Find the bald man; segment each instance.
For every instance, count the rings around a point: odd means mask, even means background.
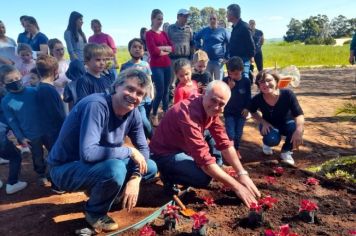
[[[190,98],[174,105],[166,114],[158,126],[150,143],[150,150],[153,155],[151,159],[155,160],[162,175],[162,179],[165,185],[178,184],[186,185],[196,187],[204,187],[208,185],[212,178],[216,179],[232,189],[235,193],[247,206],[256,201],[256,197],[260,197],[260,193],[248,175],[247,171],[243,168],[233,144],[229,139],[226,133],[224,126],[219,117],[231,96],[230,88],[223,82],[216,80],[208,84],[205,95]],[[209,148],[204,136],[204,130],[208,130],[216,142],[216,148],[221,151],[224,159],[228,163],[234,168],[238,176],[236,179],[229,175],[216,164],[216,160],[209,152]]]

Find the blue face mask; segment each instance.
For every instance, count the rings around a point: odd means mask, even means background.
[[[5,84],[5,88],[10,92],[18,92],[22,90],[23,88],[22,80],[18,80],[7,84]]]

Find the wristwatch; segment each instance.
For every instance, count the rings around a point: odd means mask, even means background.
[[[242,170],[238,172],[237,175],[240,176],[245,175],[249,175],[249,174],[246,170]]]

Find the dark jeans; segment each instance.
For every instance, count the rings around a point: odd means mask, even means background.
[[[285,141],[282,147],[282,152],[291,151],[293,147],[293,143],[292,145],[291,140],[293,134],[296,129],[296,125],[294,120],[291,120],[286,122],[286,123],[274,128],[270,129],[270,132],[263,136],[263,143],[268,146],[270,146],[270,147],[279,145],[281,138],[282,135],[286,137]],[[260,125],[260,132],[262,128],[262,125]]]
[[[164,112],[168,111],[169,93],[169,88],[171,81],[171,67],[169,66],[167,67],[153,67],[151,68],[152,72],[152,78],[156,91],[155,97],[152,103],[153,115],[157,115],[158,108],[162,100],[162,107]]]
[[[88,163],[80,161],[76,161],[53,167],[49,170],[51,178],[54,183],[59,189],[72,192],[79,191],[86,191],[90,193],[90,197],[85,206],[85,211],[93,217],[98,218],[104,216],[109,211],[116,196],[123,190],[126,183],[134,171],[136,167],[135,163],[129,158],[124,159],[110,159],[94,163]],[[154,177],[157,172],[157,167],[154,161],[148,159],[147,164],[147,173],[143,176],[143,180],[148,180]]]
[[[53,144],[53,137],[47,136],[41,136],[40,138],[32,139],[30,144],[31,146],[31,150],[33,163],[34,171],[38,174],[40,178],[46,177],[46,164],[44,158],[44,151],[43,146],[45,146],[48,152],[50,151]]]
[[[12,185],[13,184],[17,183],[18,181],[19,174],[21,170],[21,163],[22,161],[20,152],[13,143],[6,138],[6,139],[5,143],[1,143],[0,154],[1,157],[5,159],[9,160],[9,170],[8,179],[7,183]]]
[[[151,102],[147,103],[149,102],[146,103],[146,101],[142,101],[140,105],[138,107],[139,112],[140,112],[143,124],[143,126],[146,138],[151,139],[153,133],[152,132],[152,127],[150,122],[149,119],[148,115],[150,110],[151,104]]]
[[[157,164],[159,170],[162,176],[163,183],[168,182],[172,184],[180,184],[188,186],[198,187],[206,187],[210,182],[212,178],[204,172],[201,168],[197,166],[193,158],[190,156],[182,152],[174,154],[167,156],[157,156],[153,155],[152,158]],[[218,165],[222,165],[222,156],[221,152],[216,149],[215,146],[216,145],[215,141],[208,130],[205,130],[204,133],[205,140],[209,146],[209,150],[210,154],[216,158],[216,162]]]
[[[225,122],[225,126],[227,134],[229,138],[229,139],[234,141],[234,146],[236,150],[238,150],[243,132],[243,130],[246,120],[244,117],[240,116],[234,116],[226,115],[228,116],[224,116]]]
[[[263,70],[263,56],[262,51],[258,52],[257,52],[254,57],[255,63],[259,72]]]

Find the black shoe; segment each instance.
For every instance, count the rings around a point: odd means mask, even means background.
[[[62,190],[51,181],[51,191],[52,191],[58,194],[63,194],[66,192]]]

